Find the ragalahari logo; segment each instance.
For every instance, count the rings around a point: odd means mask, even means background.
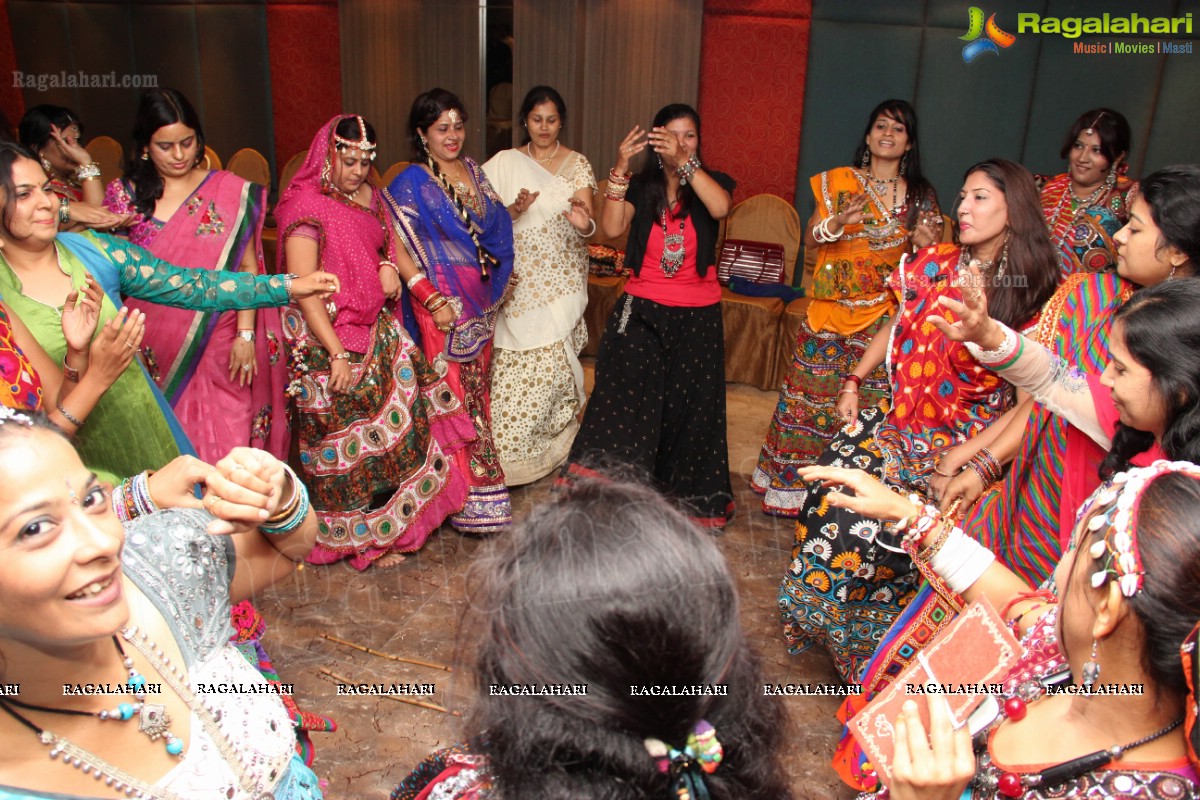
[[[996,24],[994,12],[984,23],[984,13],[981,8],[972,6],[969,10],[969,29],[966,35],[958,38],[969,43],[963,48],[963,58],[965,63],[969,64],[982,54],[988,52],[999,55],[1000,49],[1007,49],[1015,42],[1016,36],[1004,31]]]

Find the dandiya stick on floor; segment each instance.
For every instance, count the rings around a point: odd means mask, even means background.
[[[417,665],[449,672],[453,671],[451,667],[434,663],[411,659],[382,652],[351,642],[336,637],[322,632],[321,637],[330,641],[350,647],[369,654],[399,662]]]
[[[449,714],[461,718],[461,714],[458,710],[452,711],[438,704],[408,698],[394,695],[379,695],[382,697],[398,702]],[[337,674],[326,668],[322,667],[319,672],[344,684],[353,684],[354,682],[347,678]]]

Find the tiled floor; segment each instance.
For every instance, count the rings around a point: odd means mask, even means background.
[[[383,798],[427,752],[459,740],[460,718],[378,697],[336,696],[336,686],[318,671],[323,668],[358,683],[436,683],[435,702],[455,711],[468,709],[472,691],[469,676],[457,668],[453,673],[391,661],[321,638],[324,633],[383,652],[441,664],[468,663],[473,644],[469,632],[458,638],[457,627],[463,604],[466,569],[482,541],[461,536],[445,525],[420,552],[392,570],[357,573],[344,562],[328,567],[305,567],[257,602],[269,625],[267,645],[284,680],[295,684],[297,699],[305,709],[335,718],[339,731],[315,736],[317,774],[328,781],[327,798]],[[823,652],[789,656],[783,645],[774,600],[792,541],[792,524],[763,515],[747,485],[773,409],[775,394],[739,385],[728,386],[730,460],[739,514],[719,542],[740,584],[742,621],[762,658],[767,682],[836,681],[832,663]],[[854,793],[838,782],[828,763],[841,728],[833,716],[838,698],[798,697],[778,700],[787,704],[792,726],[784,758],[798,798],[849,798]],[[550,478],[514,491],[514,510],[519,518],[547,495]]]

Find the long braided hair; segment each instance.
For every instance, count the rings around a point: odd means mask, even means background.
[[[417,96],[410,112],[408,127],[414,152],[430,169],[435,179],[450,198],[458,217],[463,224],[476,248],[481,280],[489,280],[489,268],[499,264],[499,260],[479,240],[482,230],[470,215],[461,191],[451,183],[430,152],[423,133],[440,118],[442,114],[452,110],[457,112],[464,123],[468,118],[462,103],[455,94],[440,88],[434,88]]]

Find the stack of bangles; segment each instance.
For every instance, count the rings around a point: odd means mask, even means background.
[[[403,278],[397,265],[391,261],[386,259],[379,262],[378,266],[380,270],[385,267],[388,267],[394,271],[399,279],[403,282]]]
[[[981,448],[963,468],[970,467],[979,477],[983,486],[988,487],[1000,480],[1003,476],[1003,469],[998,461],[987,448]]]
[[[960,595],[977,581],[995,560],[994,554],[945,518],[936,506],[923,504],[919,496],[912,495],[908,498],[913,504],[913,515],[886,526],[892,533],[901,535],[902,546],[915,560],[925,563],[946,582],[947,586]]]
[[[76,182],[81,183],[86,180],[101,179],[101,169],[95,161],[79,165],[75,170],[73,176]]]
[[[675,173],[679,178],[680,185],[686,185],[695,173],[702,165],[696,155],[692,154],[685,163],[675,168]]]
[[[858,394],[863,379],[853,373],[845,375],[843,387],[839,393],[839,396],[843,394]],[[854,388],[847,388],[845,384],[853,384]]]
[[[824,218],[813,227],[812,232],[814,238],[818,243],[825,244],[831,244],[837,242],[841,237],[844,231],[844,226],[838,230],[836,234],[832,232],[829,226],[835,217],[830,216]]]
[[[423,274],[419,273],[407,281],[407,287],[412,294],[426,309],[432,315],[450,303],[445,296],[435,289]]]
[[[289,533],[299,526],[308,515],[310,508],[309,496],[307,489],[289,465],[283,464],[292,486],[291,495],[275,514],[259,525],[259,530],[265,534],[274,535],[281,535]]]
[[[112,508],[122,522],[130,522],[140,516],[151,514],[160,510],[152,498],[148,486],[148,477],[154,473],[151,469],[134,476],[127,478],[114,488],[111,498]]]
[[[615,169],[610,169],[608,176],[608,182],[605,193],[606,198],[615,202],[623,202],[629,187],[632,175],[632,172],[627,172],[623,175],[619,175]]]

